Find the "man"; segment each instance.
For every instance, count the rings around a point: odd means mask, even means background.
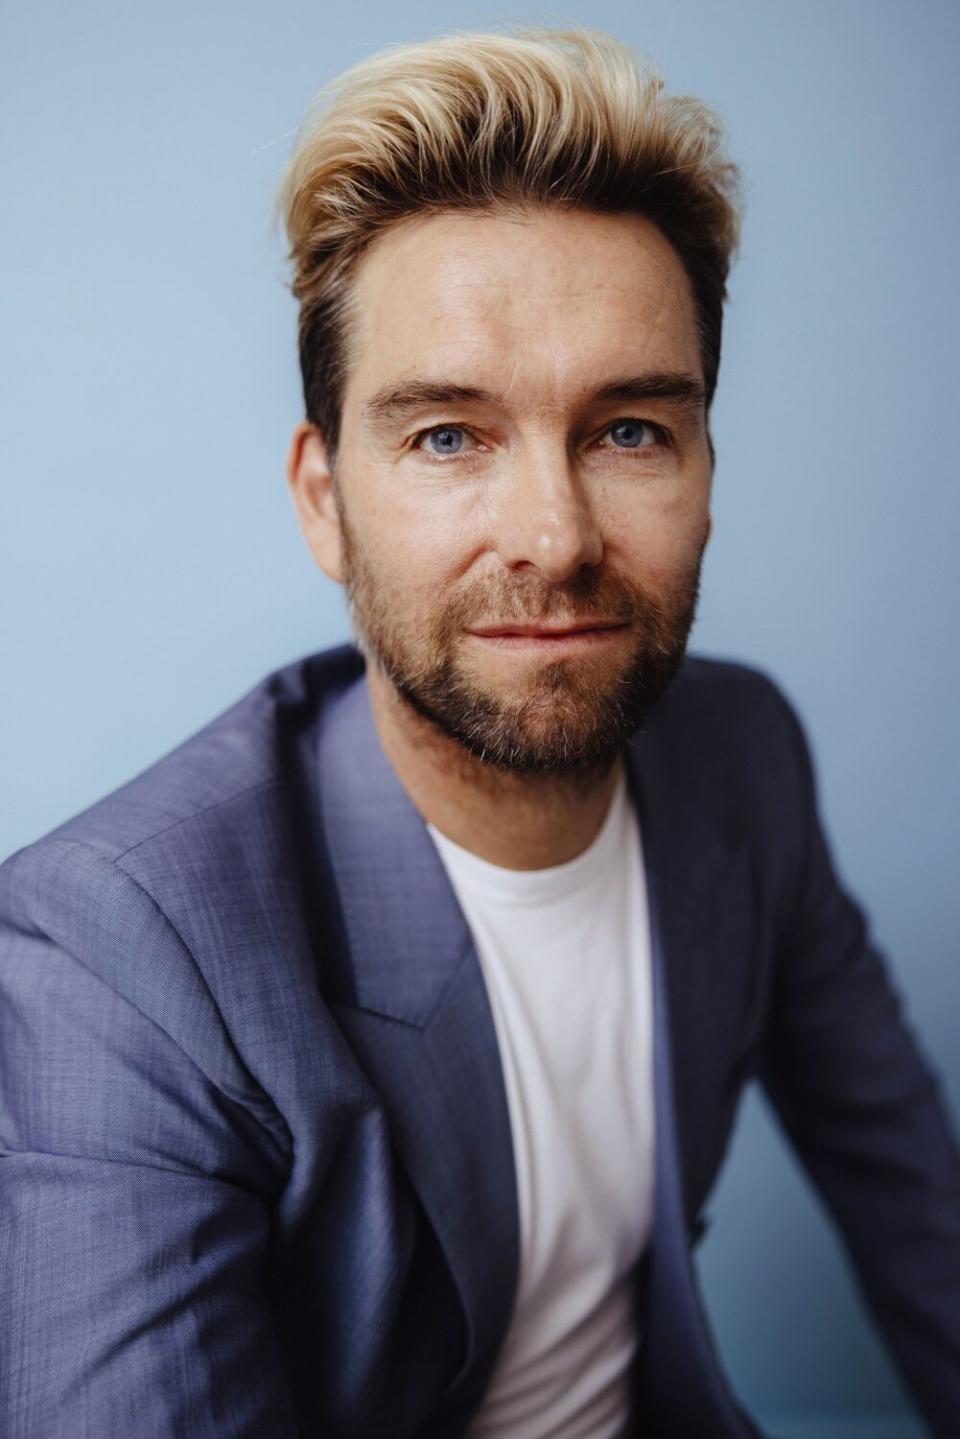
[[[938,1092],[853,903],[838,889],[818,824],[809,759],[797,721],[770,682],[739,666],[684,659],[707,535],[713,458],[707,419],[717,373],[725,279],[736,232],[735,181],[708,111],[668,97],[620,46],[602,36],[526,33],[445,39],[376,56],[345,77],[331,106],[301,137],[284,185],[307,412],[290,445],[288,478],[305,538],[323,571],[346,586],[359,644],[284,668],[145,774],[9,860],[0,872],[3,1021],[3,1434],[219,1436],[736,1436],[757,1432],[723,1384],[699,1303],[689,1252],[748,1076],[759,1075],[842,1230],[880,1327],[935,1435],[960,1433],[960,1159]]]

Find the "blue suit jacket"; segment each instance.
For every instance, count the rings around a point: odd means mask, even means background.
[[[146,773],[7,861],[0,873],[0,1426],[4,1439],[289,1436],[456,1437],[478,1404],[510,1316],[518,1263],[517,1206],[508,1113],[491,1013],[468,931],[426,829],[393,774],[375,737],[359,655],[348,647],[285,667]],[[635,1386],[638,1434],[712,1439],[756,1433],[722,1380],[702,1313],[689,1251],[747,1078],[758,1074],[841,1229],[877,1321],[936,1435],[960,1435],[960,1159],[940,1099],[856,908],[837,886],[820,831],[807,752],[794,715],[767,680],[741,667],[691,659],[629,755],[630,780],[641,817],[654,931],[656,1186],[653,1243],[637,1271],[637,1313],[644,1335]]]

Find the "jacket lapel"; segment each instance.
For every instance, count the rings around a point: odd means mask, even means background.
[[[467,927],[427,828],[407,797],[378,742],[365,681],[339,696],[321,732],[319,758],[320,813],[334,886],[327,903],[339,907],[342,944],[325,962],[324,985],[347,1036],[387,1109],[404,1166],[442,1246],[463,1307],[468,1335],[465,1359],[450,1388],[487,1370],[507,1329],[515,1292],[518,1263],[518,1215],[510,1122],[494,1025],[481,969]]]
[[[690,1234],[698,1203],[698,1172],[702,1156],[703,1091],[716,1073],[717,1052],[729,1037],[726,1016],[731,971],[725,961],[746,938],[749,911],[740,904],[745,851],[740,835],[709,812],[709,796],[685,794],[682,769],[664,751],[654,727],[636,740],[628,755],[628,775],[640,822],[650,923],[653,989],[656,1162],[653,1229],[644,1308],[646,1320],[639,1384],[639,1413],[665,1432],[688,1432],[742,1436],[754,1432],[743,1420],[725,1384],[706,1321],[690,1253]]]
[[[751,881],[748,852],[736,823],[720,813],[716,795],[688,786],[682,756],[671,755],[659,732],[651,728],[631,748],[629,773],[640,824],[652,928],[667,1027],[661,1039],[661,1059],[667,1064],[675,1109],[682,1192],[688,1222],[692,1222],[713,1174],[707,1172],[714,1112],[729,1047],[742,1041],[744,986],[751,941]]]

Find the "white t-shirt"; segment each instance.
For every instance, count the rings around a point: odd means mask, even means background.
[[[616,1439],[625,1432],[628,1415],[628,1370],[638,1342],[630,1272],[649,1239],[653,1197],[654,1131],[649,923],[638,825],[622,776],[602,828],[588,849],[569,863],[536,871],[514,871],[491,865],[429,828],[472,933],[491,1002],[509,1105],[519,1202],[520,1265],[515,1308],[481,1408],[468,1431],[469,1439]]]

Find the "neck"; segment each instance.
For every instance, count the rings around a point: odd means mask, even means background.
[[[564,863],[582,853],[596,836],[606,815],[623,764],[618,758],[606,771],[569,775],[535,775],[511,773],[482,762],[435,727],[431,722],[414,712],[375,666],[368,663],[367,678],[374,721],[382,747],[407,794],[421,816],[455,844],[498,866],[529,871]]]

